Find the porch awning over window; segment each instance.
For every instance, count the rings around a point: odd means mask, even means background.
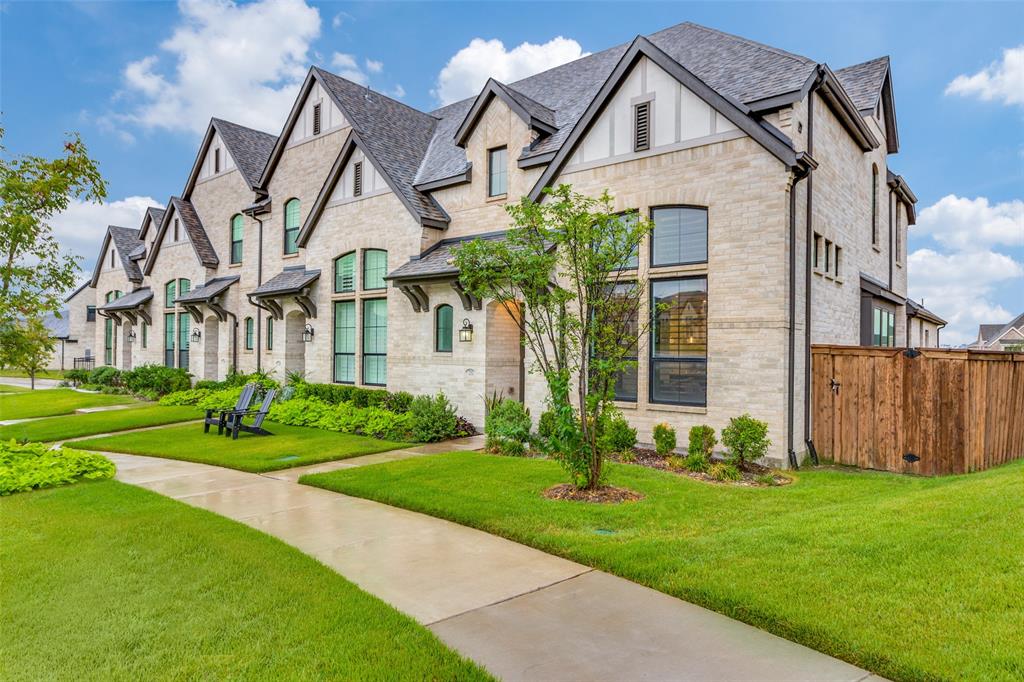
[[[141,308],[153,298],[153,292],[148,286],[133,291],[126,295],[105,304],[96,309],[104,316],[113,319],[117,324],[121,324],[121,315],[131,323],[135,324],[139,316],[147,323],[151,323],[151,319],[148,313]]]
[[[309,295],[309,289],[320,276],[320,270],[306,270],[303,265],[287,268],[264,283],[247,295],[251,303],[270,312],[275,319],[283,319],[283,309],[279,299],[293,298],[306,315],[311,318],[316,318],[316,307]]]
[[[905,298],[891,291],[884,283],[865,273],[860,272],[860,285],[862,290],[897,305],[903,305],[905,302]]]
[[[177,297],[175,302],[188,310],[197,323],[202,322],[203,316],[198,306],[205,303],[216,315],[219,321],[223,322],[227,320],[228,311],[220,305],[219,298],[233,284],[239,280],[239,276],[217,278],[208,281],[201,286]]]
[[[385,277],[409,299],[415,312],[426,312],[430,310],[429,299],[421,285],[450,281],[452,287],[459,295],[466,310],[481,309],[482,302],[464,290],[458,280],[459,270],[454,264],[454,250],[460,245],[476,239],[487,240],[504,240],[507,234],[503,231],[442,240],[418,256],[413,257]]]

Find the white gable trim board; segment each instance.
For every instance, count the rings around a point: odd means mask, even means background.
[[[286,147],[293,147],[326,134],[349,126],[347,119],[318,80],[314,80],[291,129]],[[314,136],[314,107],[320,104],[320,132]]]
[[[235,171],[237,167],[227,147],[224,143],[219,133],[215,131],[213,137],[206,149],[205,154],[200,166],[197,182],[201,182]],[[219,150],[219,171],[215,170]]]
[[[575,149],[562,173],[566,173],[738,138],[746,136],[737,126],[649,59],[644,57],[638,61],[593,125]],[[637,152],[633,149],[634,107],[644,102],[650,102],[651,149]]]
[[[382,174],[366,156],[359,147],[355,147],[349,157],[338,181],[328,201],[328,207],[359,200],[390,192],[391,190]],[[355,167],[357,163],[361,163],[362,185],[362,193],[358,196],[354,196],[355,176]]]

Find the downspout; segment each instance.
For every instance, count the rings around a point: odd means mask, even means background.
[[[236,374],[238,371],[238,347],[237,343],[238,327],[237,315],[229,310],[225,310],[227,315],[231,316],[233,322],[232,327],[231,343],[232,347],[232,369]]]
[[[807,182],[805,218],[806,227],[805,242],[805,298],[804,341],[804,441],[815,465],[818,464],[817,454],[812,442],[810,420],[811,380],[811,360],[812,279],[813,217],[813,168],[808,173]],[[823,78],[823,67],[819,66],[817,79],[808,92],[807,132],[807,153],[813,157],[814,149],[814,95]]]
[[[788,361],[787,376],[788,380],[787,401],[787,449],[790,466],[795,469],[799,468],[793,444],[794,440],[795,400],[795,333],[796,305],[795,297],[796,285],[796,194],[797,184],[805,178],[809,178],[810,168],[793,169],[793,179],[789,189],[789,248],[788,309],[789,324],[788,345]]]
[[[257,270],[257,289],[262,283],[263,245],[263,220],[257,217],[255,211],[252,216],[258,223],[258,247]],[[256,372],[261,371],[261,354],[262,344],[259,342],[262,337],[261,327],[262,315],[257,313],[255,322],[256,332],[256,338],[254,341],[256,360]]]

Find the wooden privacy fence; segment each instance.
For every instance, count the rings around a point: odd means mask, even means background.
[[[840,464],[905,473],[940,475],[983,470],[1024,456],[1024,353],[933,349],[914,350],[823,345],[812,347],[812,439],[819,456]]]

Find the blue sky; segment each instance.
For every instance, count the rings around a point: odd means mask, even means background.
[[[1024,310],[1024,30],[1024,4],[828,3],[319,3],[302,0],[265,0],[238,4],[220,3],[120,2],[91,3],[9,2],[0,5],[0,103],[8,153],[54,154],[63,131],[80,131],[109,182],[109,201],[104,207],[74,205],[54,222],[63,242],[91,267],[98,238],[109,221],[135,227],[145,205],[181,192],[207,118],[216,115],[277,133],[304,71],[313,62],[429,111],[443,100],[475,92],[489,74],[508,81],[688,19],[826,62],[835,69],[886,54],[891,56],[902,151],[889,162],[893,170],[905,176],[919,198],[920,221],[910,236],[911,295],[951,321],[944,340],[958,343],[973,335],[978,322],[1003,322]]]

